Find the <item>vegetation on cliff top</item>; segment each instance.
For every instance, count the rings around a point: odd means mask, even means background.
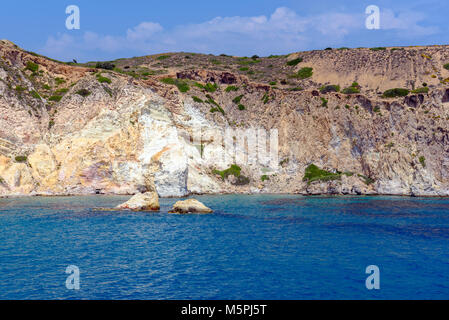
[[[320,88],[320,93],[325,94],[331,92],[339,92],[340,90],[340,86],[338,85],[325,85]]]
[[[310,78],[313,74],[313,68],[309,67],[303,67],[305,68],[301,68],[295,76],[296,77],[301,78],[299,79],[303,79]]]
[[[342,93],[347,94],[355,94],[360,93],[360,87],[358,83],[357,82],[353,82],[350,87],[343,89]]]
[[[240,185],[244,185],[249,183],[249,178],[245,177],[246,176],[241,175],[241,169],[238,165],[234,164],[227,169],[221,171],[216,169],[212,171],[213,174],[220,175],[223,180],[227,179],[231,175],[237,178],[236,182],[233,184]]]
[[[336,180],[341,180],[342,175],[345,175],[349,177],[355,174],[351,172],[344,172],[336,171],[335,173],[321,169],[317,166],[311,163],[305,170],[303,180],[309,184],[315,181],[320,181],[324,182]],[[375,181],[370,178],[360,174],[356,175],[363,179],[364,183],[368,185],[373,183]]]
[[[27,162],[27,156],[16,156],[15,159],[16,162],[22,163]]]
[[[408,95],[410,91],[408,89],[398,88],[395,88],[387,90],[383,93],[383,98],[403,97]]]
[[[161,82],[166,83],[164,84],[175,85],[178,89],[179,91],[184,93],[190,90],[190,88],[187,82],[181,80],[168,77],[166,78],[161,79]]]
[[[428,93],[429,92],[429,88],[427,87],[421,87],[419,88],[418,88],[414,90],[411,91],[411,93],[416,94],[424,93]]]
[[[286,64],[289,66],[295,66],[301,62],[303,61],[303,59],[299,57],[299,58],[294,59],[287,62]]]
[[[76,94],[81,95],[79,96],[86,97],[88,96],[92,93],[89,90],[85,89],[81,89],[77,91]]]
[[[112,83],[111,79],[108,78],[103,76],[100,74],[98,74],[97,77],[98,82],[102,83],[106,83],[110,84]]]
[[[314,181],[326,181],[337,180],[341,179],[341,174],[337,173],[334,173],[321,169],[315,165],[314,164],[310,164],[305,170],[305,175],[304,173],[303,181],[305,181],[309,184]]]

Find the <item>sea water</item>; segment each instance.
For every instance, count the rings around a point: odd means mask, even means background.
[[[308,197],[288,195],[217,195],[195,197],[216,211],[211,215],[175,215],[167,213],[173,203],[180,199],[161,199],[161,213],[106,212],[94,211],[95,207],[114,207],[130,198],[119,196],[44,197],[0,199],[0,299],[449,299],[449,199],[392,197]],[[368,290],[366,284],[366,268],[371,265],[379,266],[379,289]],[[69,265],[79,270],[79,291],[66,284],[74,274],[65,272]]]

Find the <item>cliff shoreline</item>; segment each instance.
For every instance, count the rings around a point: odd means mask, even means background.
[[[160,197],[181,197],[192,194],[329,194],[426,196],[449,197],[449,46],[368,49],[319,50],[259,58],[174,53],[88,64],[63,63],[23,50],[7,40],[0,40],[0,196],[17,195],[40,195],[133,194],[144,191],[147,179],[151,178]],[[264,150],[274,151],[274,160],[260,156]],[[311,167],[317,175],[306,178]],[[259,137],[265,138],[267,143],[260,143]],[[222,148],[232,144],[231,151]],[[204,133],[196,139],[198,130]]]

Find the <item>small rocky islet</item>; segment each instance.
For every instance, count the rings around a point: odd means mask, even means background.
[[[133,211],[160,211],[159,201],[157,192],[153,191],[152,192],[140,193],[134,195],[131,199],[124,203],[118,206],[113,209],[105,209],[103,210],[114,211],[128,210]],[[167,213],[186,214],[204,214],[213,213],[213,210],[207,207],[202,203],[195,199],[186,199],[188,200],[178,201],[174,204],[172,209]]]

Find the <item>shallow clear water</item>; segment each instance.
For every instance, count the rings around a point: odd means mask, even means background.
[[[0,299],[394,299],[449,299],[449,199],[432,199],[385,197],[312,197],[268,195],[258,196],[227,195],[223,196],[201,196],[195,197],[217,211],[210,215],[167,215],[168,208],[178,199],[161,199],[162,213],[96,212],[93,207],[113,207],[129,198],[115,196],[0,199]],[[365,286],[365,267],[375,264],[380,268],[380,290],[367,290]],[[65,285],[67,275],[64,271],[69,264],[80,268],[80,290],[68,290]]]

